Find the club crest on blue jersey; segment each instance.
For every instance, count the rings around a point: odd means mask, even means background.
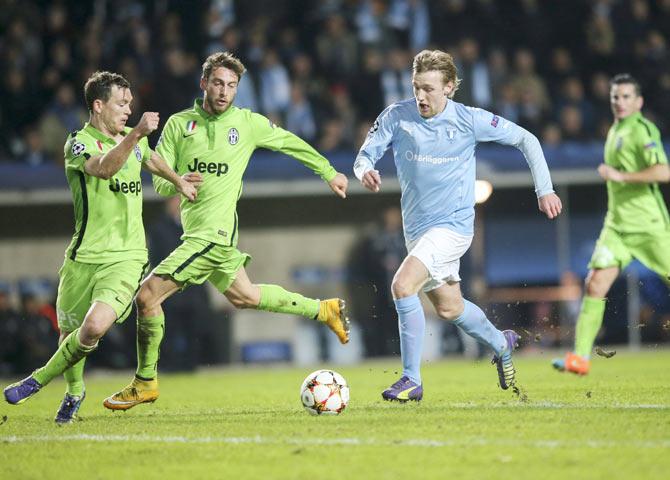
[[[230,145],[235,145],[238,143],[239,139],[239,133],[237,129],[233,127],[233,128],[229,129],[228,136],[228,140]]]
[[[447,131],[447,137],[449,140],[453,140],[455,138],[455,134],[457,130],[458,129],[452,128],[448,128]]]
[[[142,158],[142,153],[139,145],[135,145],[134,150],[134,151],[137,161],[141,162]]]

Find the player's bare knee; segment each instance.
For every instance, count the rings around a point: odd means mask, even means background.
[[[156,306],[157,300],[150,288],[141,287],[137,295],[135,300],[138,310],[139,315],[143,317],[147,316]]]
[[[94,346],[101,337],[106,333],[108,326],[103,322],[97,321],[94,319],[87,319],[79,330],[79,339],[82,344],[89,346]]]
[[[397,299],[409,297],[415,293],[409,284],[401,278],[396,276],[393,280],[391,287],[394,299]]]

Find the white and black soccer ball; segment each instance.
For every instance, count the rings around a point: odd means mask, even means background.
[[[349,388],[345,379],[337,372],[330,370],[318,370],[309,374],[305,379],[301,387],[301,400],[304,407],[311,415],[338,415],[345,409],[349,401]]]

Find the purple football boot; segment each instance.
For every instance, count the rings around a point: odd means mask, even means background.
[[[391,401],[407,402],[409,400],[414,401],[418,401],[422,400],[423,394],[423,390],[422,386],[412,381],[407,376],[403,376],[388,388],[381,393],[384,400]]]
[[[81,396],[76,396],[66,393],[55,418],[55,422],[60,425],[71,423],[75,419],[77,418],[77,414],[85,398],[85,392],[83,392]]]
[[[512,354],[514,350],[518,345],[518,341],[520,337],[517,333],[512,330],[504,330],[503,333],[507,342],[507,347],[500,356],[496,355],[493,356],[491,363],[497,366],[500,387],[505,390],[514,385],[515,381],[515,369],[512,360]]]
[[[43,387],[31,375],[18,382],[10,385],[5,388],[3,393],[7,402],[14,405],[17,405],[22,403],[38,392]]]

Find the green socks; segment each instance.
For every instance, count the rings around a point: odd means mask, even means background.
[[[56,377],[62,374],[81,360],[97,348],[97,345],[90,347],[85,346],[80,343],[78,335],[79,327],[69,335],[65,339],[60,345],[58,349],[44,366],[33,372],[32,376],[43,386],[47,384]],[[83,368],[83,362],[81,367]]]
[[[281,313],[298,315],[312,319],[316,318],[319,312],[319,300],[308,298],[296,293],[290,292],[277,285],[259,284],[261,290],[260,301],[258,307],[259,310]]]
[[[160,355],[160,346],[164,333],[165,327],[164,314],[162,313],[156,317],[138,318],[137,323],[137,357],[138,363],[136,375],[140,380],[151,380],[156,378],[157,374],[157,366]]]
[[[602,323],[607,299],[584,296],[582,305],[576,326],[575,339],[575,353],[581,357],[590,358],[591,351],[596,337]]]
[[[64,372],[63,375],[67,383],[67,393],[74,396],[81,396],[84,391],[84,387],[83,372],[86,359],[85,357]]]

